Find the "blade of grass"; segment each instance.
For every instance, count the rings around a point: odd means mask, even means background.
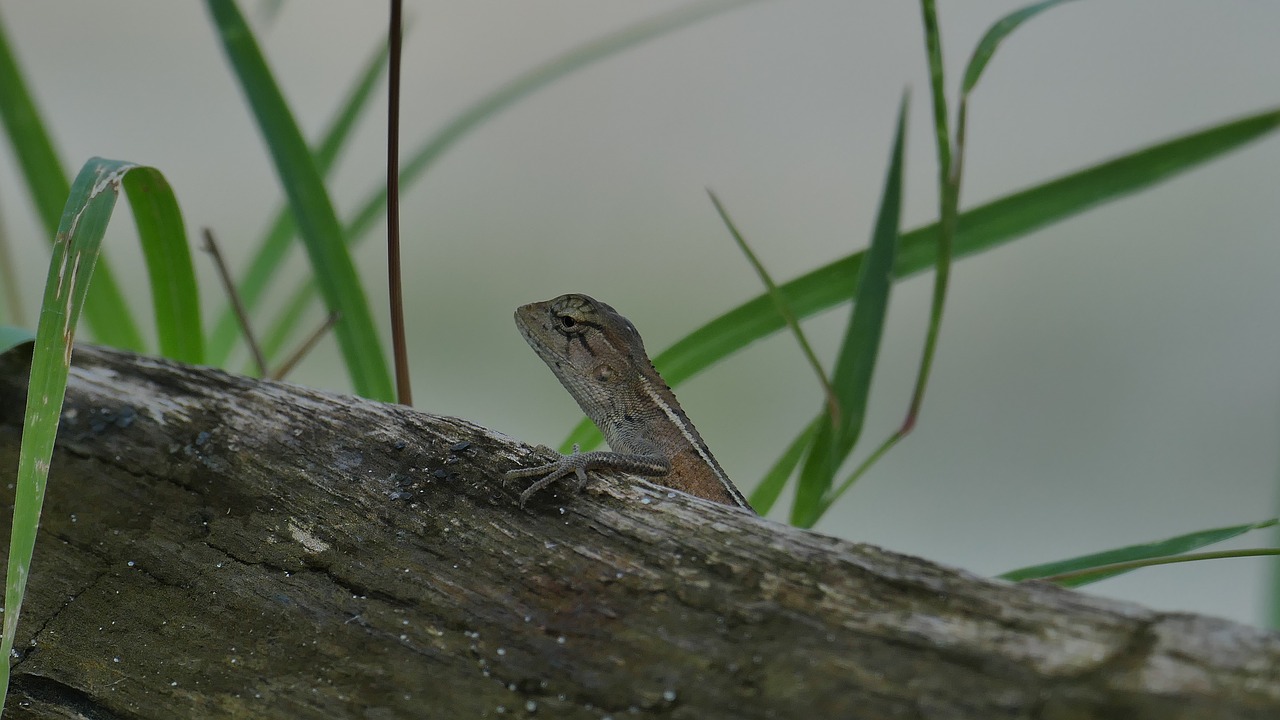
[[[132,206],[143,211],[137,222],[144,247],[152,278],[158,277],[155,265],[166,264],[171,275],[191,275],[188,257],[185,274],[181,268],[184,252],[145,247],[159,243],[184,244],[185,238],[172,232],[174,224],[181,226],[181,217],[168,186],[158,171],[124,162],[92,157],[81,170],[72,185],[56,236],[35,337],[18,467],[6,581],[3,632],[0,636],[0,657],[10,658],[26,586],[50,463],[66,387],[77,321],[89,295],[90,282],[100,254],[102,238],[122,186],[130,193]],[[198,312],[193,284],[161,278],[161,288],[152,292],[157,306],[167,303],[178,305],[169,315],[172,321],[161,320],[158,324],[162,345],[189,352],[188,340],[173,335],[184,331],[176,326]],[[9,662],[0,663],[0,708],[8,686]],[[134,199],[133,195],[146,195],[146,199]],[[140,180],[128,179],[136,173]],[[198,324],[193,333],[199,338]],[[157,307],[158,317],[165,311]]]
[[[936,71],[932,84],[936,136],[938,141],[940,217],[937,239],[937,263],[930,317],[920,366],[908,410],[901,426],[892,434],[825,499],[822,506],[824,512],[882,457],[913,431],[918,420],[936,352],[944,310],[957,228],[966,143],[968,99],[999,43],[1026,20],[1064,0],[1047,0],[1007,15],[992,26],[977,46],[966,69],[958,107],[955,141],[949,145],[947,139],[945,98],[941,74],[941,43],[932,1],[924,3],[926,38],[931,72]]]
[[[1012,581],[1039,579],[1125,563],[1177,556],[1202,547],[1225,541],[1255,530],[1280,525],[1280,518],[1272,518],[1264,521],[1197,531],[1150,543],[1138,544],[1053,562],[1020,568],[1002,574],[997,577]],[[1092,582],[1123,573],[1124,570],[1113,570],[1091,578],[1086,582]],[[1073,581],[1062,584],[1072,587],[1086,583]]]
[[[841,412],[836,395],[826,374],[794,315],[769,273],[752,250],[740,232],[715,193],[708,188],[707,192],[715,208],[741,251],[748,260],[764,285],[778,312],[783,318],[792,333],[820,383],[827,401],[830,422],[834,424],[839,422]]]
[[[905,418],[900,427],[876,448],[846,479],[840,486],[824,495],[815,511],[818,518],[867,471],[914,429],[923,400],[936,351],[949,281],[957,219],[962,161],[962,140],[958,138],[955,149],[955,161],[948,127],[941,40],[934,1],[922,0],[922,14],[930,78],[931,97],[939,172],[938,176],[940,208],[936,244],[935,279],[931,301],[930,317],[915,385]]]
[[[954,249],[956,257],[970,256],[1001,245],[1066,218],[1155,185],[1274,132],[1280,125],[1280,110],[1272,109],[1172,139],[1081,170],[980,205],[959,215]],[[764,293],[719,316],[687,335],[655,358],[655,365],[673,387],[701,370],[785,326],[768,296]],[[854,290],[846,278],[857,275],[866,253],[858,252],[831,262],[779,287],[799,318],[806,318],[850,299]],[[905,233],[900,239],[894,271],[894,279],[903,279],[932,266],[937,258],[933,242],[939,226],[933,223]],[[595,428],[586,420],[573,430],[566,444],[578,443],[585,450],[598,446],[602,439]]]
[[[318,171],[327,177],[345,146],[357,121],[370,106],[378,80],[387,66],[388,43],[385,39],[371,57],[345,99],[313,153]],[[287,205],[279,210],[266,233],[257,244],[257,250],[237,288],[238,295],[248,311],[252,311],[271,284],[293,242],[297,226]],[[209,364],[216,366],[224,366],[240,337],[240,325],[233,308],[229,304],[219,315],[209,341]]]
[[[913,429],[922,404],[937,347],[949,281],[957,223],[963,160],[963,140],[959,130],[954,148],[951,144],[946,98],[940,33],[933,0],[922,0],[927,55],[930,69],[931,95],[938,162],[939,228],[936,238],[935,278],[931,301],[930,317],[915,386],[905,419],[898,431],[873,453],[873,457],[882,456]],[[848,482],[837,494],[845,492],[852,482]]]
[[[847,282],[857,286],[855,302],[834,370],[832,382],[841,411],[840,423],[821,421],[802,467],[791,514],[791,523],[799,527],[811,527],[821,516],[822,502],[831,486],[835,472],[854,447],[863,427],[872,378],[882,335],[892,281],[894,254],[900,233],[906,120],[909,107],[905,94],[900,105],[891,155],[870,245],[856,281],[851,276]]]
[[[942,59],[941,40],[934,0],[921,0],[922,17],[926,44],[926,53],[929,69],[934,128],[938,158],[939,174],[939,186],[943,187],[951,176],[951,143],[945,94],[944,64]]]
[[[187,363],[201,364],[205,361],[198,292],[183,220],[175,195],[163,175],[153,168],[134,166],[124,171],[123,183],[134,218],[149,274],[159,349],[164,356]]]
[[[273,158],[275,166],[306,247],[316,279],[329,309],[340,314],[335,333],[355,391],[362,396],[390,402],[395,396],[383,351],[363,288],[360,284],[333,207],[313,158],[243,16],[232,0],[207,0],[206,5],[217,27],[225,52],[236,74]]]
[[[806,426],[787,448],[782,455],[769,470],[756,488],[752,491],[749,501],[753,509],[762,516],[767,515],[777,500],[785,486],[787,481],[804,455],[805,451],[810,445],[822,419],[818,416]]]
[[[35,208],[49,238],[53,241],[71,187],[54,147],[52,141],[11,49],[5,29],[0,22],[0,118],[3,122]],[[90,301],[85,311],[87,324],[94,337],[103,344],[139,352],[145,351],[145,344],[124,300],[110,267],[105,260],[100,260],[95,283],[90,291]]]
[[[1092,569],[1080,570],[1044,577],[1043,581],[1052,582],[1065,587],[1078,587],[1096,582],[1137,569],[1168,564],[1249,557],[1280,556],[1280,548],[1258,548],[1253,549],[1200,553],[1117,563]]]
[[[472,131],[537,90],[599,61],[698,22],[751,3],[758,0],[713,0],[688,5],[671,12],[635,24],[573,49],[515,78],[456,115],[414,152],[402,167],[399,182],[406,189],[423,176],[444,154]],[[371,195],[358,209],[346,227],[347,236],[352,243],[362,242],[366,234],[382,217],[385,211],[387,196],[385,186]],[[288,342],[290,336],[298,327],[285,312],[272,321],[263,339],[263,346],[269,357],[274,357]],[[313,296],[315,290],[304,285],[293,296]]]
[[[968,95],[974,88],[1000,43],[1012,33],[1018,26],[1038,14],[1054,6],[1070,0],[1044,0],[1007,14],[990,27],[976,46],[964,73],[961,88],[962,95]]]

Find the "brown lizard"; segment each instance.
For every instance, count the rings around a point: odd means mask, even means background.
[[[521,506],[536,492],[569,475],[576,475],[580,489],[587,481],[587,471],[601,469],[622,471],[653,478],[658,484],[706,499],[754,511],[717,462],[645,352],[641,338],[633,324],[608,305],[581,294],[567,294],[548,301],[520,306],[515,313],[516,324],[525,338],[604,435],[612,451],[580,452],[576,445],[572,452],[549,464],[506,472],[506,478],[541,477],[521,494]]]

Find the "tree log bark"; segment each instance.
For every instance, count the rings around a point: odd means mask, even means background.
[[[600,479],[579,495],[567,487],[535,497],[523,511],[500,478],[504,469],[534,461],[525,445],[466,421],[93,347],[77,348],[25,606],[7,711],[12,718],[339,717],[772,718],[1117,718],[1121,719],[1280,718],[1280,635],[1207,617],[1163,613],[1038,584],[1009,585],[876,548],[802,531],[627,477]],[[14,477],[30,353],[17,349],[0,357],[0,473]]]

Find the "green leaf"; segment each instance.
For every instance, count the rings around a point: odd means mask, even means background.
[[[941,45],[941,34],[938,26],[936,9],[934,0],[921,0],[922,19],[924,27],[926,58],[928,63],[933,116],[933,121],[938,158],[939,187],[945,186],[952,173],[952,149],[946,104],[944,66]]]
[[[814,418],[791,443],[751,494],[749,501],[753,509],[761,515],[767,515],[779,497],[793,471],[803,457],[805,451],[810,445],[817,430],[822,418]]]
[[[25,328],[8,326],[0,326],[0,353],[6,352],[16,346],[34,340],[35,335]]]
[[[1007,14],[991,26],[975,48],[962,79],[961,93],[967,95],[973,90],[994,53],[1001,42],[1019,26],[1027,20],[1043,11],[1069,0],[1045,0]]]
[[[4,28],[0,24],[0,117],[3,121],[29,193],[49,238],[53,241],[70,189],[70,184],[53,147],[53,143],[10,47]],[[102,259],[85,313],[88,325],[95,338],[103,344],[140,352],[146,347],[106,261]]]
[[[317,170],[327,177],[350,136],[356,122],[369,107],[377,82],[388,63],[388,44],[385,39],[366,64],[364,71],[351,89],[320,143],[313,153]],[[292,243],[297,227],[288,207],[284,207],[277,214],[263,238],[257,244],[258,250],[249,264],[249,268],[237,286],[237,292],[250,314],[274,279]],[[210,339],[209,364],[223,367],[241,335],[240,325],[233,308],[228,305],[219,316]],[[264,346],[264,353],[269,359],[277,354]]]
[[[0,639],[0,657],[8,657],[12,649],[36,537],[51,457],[64,398],[76,325],[87,298],[91,298],[90,282],[100,255],[102,239],[122,185],[129,193],[132,206],[142,211],[137,220],[151,277],[160,281],[153,294],[158,316],[164,318],[158,325],[162,346],[198,356],[198,345],[194,347],[180,335],[191,329],[177,327],[199,313],[187,252],[158,246],[162,244],[186,244],[180,231],[182,220],[167,184],[157,171],[120,161],[92,158],[82,169],[72,184],[56,235],[35,338],[18,468],[5,594],[3,635]],[[0,663],[0,708],[8,683],[9,663]],[[193,328],[198,341],[199,326]]]
[[[882,335],[892,281],[894,257],[901,225],[901,218],[905,129],[909,101],[904,97],[900,105],[895,136],[883,191],[870,244],[856,280],[850,277],[847,283],[856,287],[856,300],[834,370],[832,384],[841,410],[838,425],[833,425],[828,415],[821,420],[801,472],[791,516],[792,525],[809,528],[821,517],[824,500],[831,487],[835,473],[856,444],[863,426],[873,373]]]
[[[161,352],[166,357],[193,364],[205,363],[198,291],[182,216],[175,196],[163,175],[153,168],[135,166],[125,171],[123,182],[132,210],[149,273],[157,333]]]
[[[1054,562],[1021,568],[1001,574],[1000,578],[1012,581],[1018,581],[1041,578],[1121,563],[1171,557],[1233,538],[1254,530],[1280,525],[1280,517],[1259,522],[1198,531],[1156,542],[1129,546]],[[1121,574],[1129,570],[1117,570],[1063,581],[1064,586],[1077,587]]]
[[[364,291],[360,284],[333,207],[313,158],[243,17],[232,0],[207,0],[206,4],[218,28],[221,40],[273,158],[276,169],[308,252],[315,278],[330,310],[341,314],[334,331],[354,388],[361,396],[391,402],[395,397],[387,364]]]
[[[954,251],[959,258],[988,250],[1067,218],[1157,184],[1265,136],[1280,126],[1280,110],[1273,109],[1169,140],[978,206],[961,214]],[[655,358],[655,364],[670,385],[675,386],[701,370],[785,326],[768,295],[764,293],[698,328]],[[865,252],[858,252],[827,264],[781,286],[795,314],[805,318],[851,299],[854,290],[845,279],[859,273]],[[936,222],[901,235],[895,266],[894,279],[902,279],[932,267],[936,258]],[[579,443],[585,451],[602,442],[598,431],[585,419],[573,430],[566,444]]]
[[[399,178],[402,193],[425,174],[445,152],[484,123],[537,90],[603,59],[713,16],[748,4],[757,0],[714,0],[692,4],[625,28],[578,47],[530,70],[485,96],[450,120],[403,163]],[[353,244],[362,241],[368,231],[384,216],[387,196],[383,186],[362,204],[346,227],[348,237]],[[295,330],[288,317],[276,317],[261,342],[269,357],[275,353],[267,348],[282,348],[289,334]],[[313,294],[315,289],[304,286],[294,297]]]

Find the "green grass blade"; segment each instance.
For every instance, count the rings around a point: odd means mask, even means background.
[[[760,279],[779,314],[783,317],[792,334],[814,373],[827,399],[829,412],[832,423],[839,422],[840,410],[838,401],[830,381],[798,322],[768,271],[756,255],[715,193],[708,188],[707,192],[716,210],[729,233]]]
[[[187,363],[200,364],[204,362],[203,338],[198,292],[183,220],[176,198],[162,174],[153,168],[135,167],[124,176],[123,184],[131,206],[149,273],[157,333],[161,353],[167,357]]]
[[[458,114],[408,157],[399,175],[402,192],[413,185],[446,152],[472,131],[537,90],[599,61],[674,31],[758,0],[713,0],[693,4],[633,25],[585,44],[536,67],[495,90]],[[347,225],[347,236],[354,243],[361,242],[367,232],[385,215],[386,189],[381,187],[361,205]],[[284,319],[277,317],[264,335],[263,347],[282,347],[295,328],[284,324]]]
[[[934,0],[920,0],[924,30],[926,54],[929,70],[934,129],[938,158],[938,168],[939,186],[943,187],[951,176],[952,151],[945,91],[945,79],[941,45],[941,35],[938,25]]]
[[[1129,546],[1054,562],[1021,568],[1001,574],[999,578],[1016,581],[1041,578],[1118,564],[1172,557],[1203,547],[1234,538],[1251,531],[1280,525],[1280,518],[1273,518],[1265,521],[1198,531],[1156,542]],[[1082,578],[1075,578],[1062,582],[1066,586],[1075,587],[1118,575],[1128,570],[1115,570]]]
[[[31,197],[49,238],[54,238],[59,226],[59,221],[70,190],[70,184],[54,149],[52,141],[11,49],[4,27],[0,23],[0,114]],[[103,344],[136,351],[146,349],[142,337],[128,310],[113,274],[104,259],[100,260],[95,283],[90,291],[90,300],[85,310],[87,324],[94,337]]]
[[[330,310],[340,313],[335,333],[355,391],[364,397],[391,402],[395,397],[387,364],[365,294],[357,276],[332,204],[311,154],[245,20],[232,0],[207,0],[206,4],[217,27],[226,54],[237,76],[269,149],[308,253],[316,280]]]
[[[385,38],[367,63],[363,72],[348,93],[314,153],[315,164],[321,175],[327,177],[344,147],[357,121],[370,106],[377,83],[388,64],[387,43]],[[285,207],[278,212],[264,237],[258,244],[258,251],[250,262],[249,268],[237,286],[237,291],[245,306],[251,312],[273,280],[292,244],[297,228],[289,209]],[[209,342],[209,364],[223,367],[241,335],[241,328],[233,308],[228,305],[219,315]],[[269,359],[277,355],[264,346],[264,352]]]
[[[759,484],[752,492],[749,499],[751,506],[761,515],[766,515],[773,507],[785,486],[787,481],[804,455],[805,450],[810,446],[823,418],[819,417],[810,422],[792,442],[769,470]]]
[[[832,485],[835,473],[856,444],[862,429],[892,285],[894,257],[901,225],[906,120],[908,112],[908,99],[904,96],[900,106],[890,160],[870,244],[856,280],[848,278],[845,284],[856,286],[854,305],[834,370],[832,383],[841,411],[839,423],[834,425],[828,419],[820,423],[802,468],[791,515],[791,523],[800,527],[811,527],[822,515],[825,499]]]
[[[1071,571],[1042,578],[1045,582],[1050,582],[1066,587],[1079,587],[1135,570],[1162,565],[1248,557],[1267,557],[1280,556],[1280,548],[1254,548],[1248,549],[1199,553],[1162,557],[1148,558],[1105,565],[1094,568]]]
[[[9,326],[0,326],[0,353],[5,352],[20,344],[34,340],[35,335],[25,328]]]
[[[134,165],[95,158],[85,164],[71,188],[56,236],[36,334],[20,451],[6,581],[3,632],[0,638],[0,657],[9,657],[12,650],[35,542],[51,456],[64,397],[75,330],[99,254],[101,240],[115,204],[124,174]],[[0,663],[0,694],[8,689],[9,663]]]
[[[1274,109],[1191,133],[1090,167],[978,206],[961,214],[954,249],[957,257],[970,256],[996,247],[1074,215],[1153,186],[1261,138],[1280,128],[1280,110]],[[714,363],[785,326],[767,294],[762,294],[698,328],[655,358],[655,364],[672,387]],[[827,264],[785,284],[780,288],[799,317],[808,317],[850,299],[854,290],[845,279],[858,273],[865,253],[858,252]],[[895,265],[895,279],[901,279],[932,267],[936,258],[935,242],[936,222],[902,235]],[[571,432],[569,443],[578,442],[584,450],[600,445],[599,432],[585,420]]]
[[[973,90],[1000,43],[1020,25],[1041,12],[1069,0],[1045,0],[1009,13],[991,26],[975,48],[962,78],[961,93],[967,95]]]

